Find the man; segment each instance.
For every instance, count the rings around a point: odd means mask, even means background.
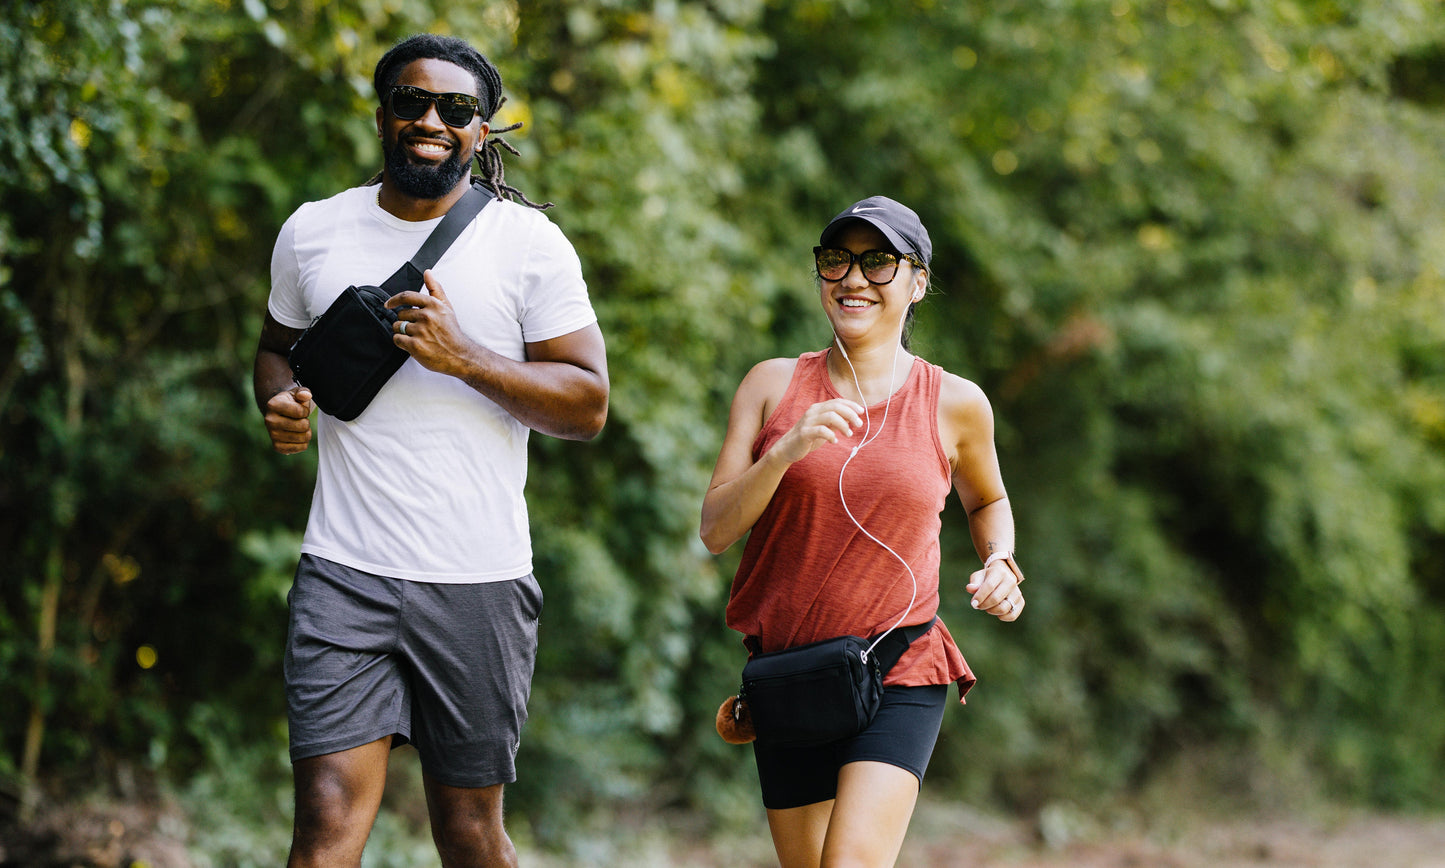
[[[434,839],[445,866],[516,865],[516,854],[502,824],[502,786],[515,780],[514,761],[530,688],[542,594],[534,578],[524,489],[528,429],[568,439],[591,439],[605,423],[609,390],[605,348],[573,248],[545,215],[501,196],[521,194],[504,184],[489,121],[502,100],[500,76],[487,60],[462,40],[424,35],[401,42],[382,58],[375,71],[377,129],[385,161],[379,185],[358,187],[297,209],[280,232],[272,260],[272,288],[255,362],[254,390],[275,450],[286,455],[306,450],[312,438],[312,395],[292,378],[286,352],[305,327],[348,285],[377,285],[412,256],[442,216],[469,189],[471,158],[478,157],[493,200],[424,276],[424,290],[397,294],[386,303],[400,312],[392,340],[412,357],[352,423],[317,414],[319,470],[293,591],[285,668],[297,810],[289,866],[358,865],[382,795],[389,749],[410,740],[419,749]]]

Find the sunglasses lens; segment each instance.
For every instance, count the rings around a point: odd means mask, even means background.
[[[415,93],[398,89],[392,93],[392,112],[398,119],[407,120],[416,120],[425,114],[432,100]]]
[[[446,95],[437,99],[439,114],[444,123],[454,127],[467,126],[475,114],[475,107],[463,101],[449,101],[457,95]]]
[[[815,252],[816,269],[820,277],[827,280],[839,280],[845,275],[852,263],[852,254],[848,251],[836,249],[822,248]]]
[[[876,284],[882,284],[890,282],[896,274],[899,264],[899,257],[893,254],[882,251],[872,250],[864,253],[860,258],[860,265],[866,279],[870,282]]]

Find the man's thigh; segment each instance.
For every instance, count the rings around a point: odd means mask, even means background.
[[[354,863],[359,860],[381,802],[390,750],[390,738],[346,750],[302,759],[293,763],[296,814],[290,865]]]
[[[289,597],[289,626],[284,666],[292,761],[344,751],[398,734],[403,742],[410,736],[410,689],[404,665],[396,658],[403,585],[399,580],[374,576],[319,558],[303,555]]]
[[[418,749],[424,771],[440,784],[465,789],[486,788],[515,781],[515,755],[519,747],[534,670],[542,593],[533,575],[514,580],[470,585],[416,584],[408,587],[406,628],[401,644],[410,669],[412,693],[412,741]]]

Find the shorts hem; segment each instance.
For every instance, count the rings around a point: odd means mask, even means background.
[[[792,810],[818,804],[836,799],[836,792],[832,795],[824,798],[802,802],[798,804],[771,804],[768,799],[763,798],[763,806],[766,811],[775,811]]]
[[[316,743],[291,744],[289,750],[290,760],[294,763],[300,760],[336,753],[366,745],[387,737],[392,736],[392,748],[401,746],[410,742],[410,734],[391,727],[351,736],[338,737]]]
[[[921,786],[924,776],[920,771],[907,765],[902,764],[895,758],[884,756],[850,755],[842,765],[844,766],[858,762],[872,762],[886,765],[901,769],[908,772],[914,776]]]
[[[809,800],[794,804],[797,798],[791,799],[778,799],[772,804],[765,794],[763,801],[765,810],[790,810],[837,799],[836,785],[830,795],[820,798],[814,798],[810,795],[804,795],[800,797]],[[857,762],[875,762],[891,766],[908,772],[914,776],[921,791],[922,779],[915,770],[885,757],[856,757],[847,759],[843,766]]]
[[[449,787],[467,789],[483,789],[500,785],[509,785],[515,783],[517,779],[515,769],[493,775],[468,777],[464,776],[456,776],[427,769],[424,764],[423,771],[436,782]]]

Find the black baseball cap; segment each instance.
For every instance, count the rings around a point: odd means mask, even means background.
[[[865,221],[879,229],[899,253],[914,255],[926,265],[930,263],[932,250],[930,237],[917,214],[909,208],[896,201],[884,196],[872,196],[855,203],[834,217],[821,233],[819,244],[827,247],[830,241],[848,220],[856,219]]]

